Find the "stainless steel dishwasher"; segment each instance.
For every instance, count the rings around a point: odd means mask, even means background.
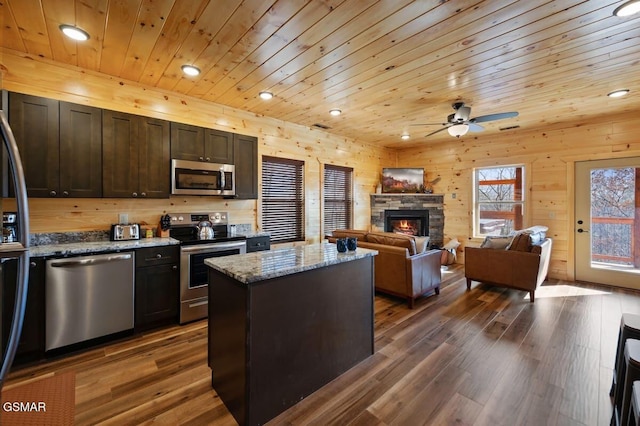
[[[45,347],[46,351],[122,331],[132,329],[134,325],[134,252],[129,252],[115,253],[47,260],[45,281],[46,293],[46,329]]]

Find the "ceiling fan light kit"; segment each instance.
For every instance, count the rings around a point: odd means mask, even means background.
[[[259,93],[259,97],[264,100],[269,100],[273,98],[273,94],[271,92],[265,91],[263,91]]]
[[[471,112],[471,107],[465,105],[464,102],[454,102],[451,107],[455,110],[455,113],[448,115],[446,123],[437,123],[415,124],[416,125],[442,125],[443,127],[426,135],[427,137],[440,132],[446,129],[451,136],[458,138],[465,135],[468,131],[479,132],[485,129],[477,123],[487,122],[509,118],[517,117],[519,112],[505,112],[486,115],[470,118]]]
[[[447,128],[448,132],[450,135],[458,138],[465,135],[469,130],[469,125],[465,124],[455,124]]]
[[[640,12],[640,0],[632,0],[628,1],[615,9],[613,13],[614,16],[623,17],[629,16]]]

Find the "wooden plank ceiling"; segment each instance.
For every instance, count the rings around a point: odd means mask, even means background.
[[[420,123],[443,123],[452,112],[451,103],[462,100],[472,107],[471,117],[517,110],[519,117],[484,123],[484,134],[493,134],[505,127],[540,128],[553,123],[640,110],[640,16],[617,18],[611,12],[624,1],[602,0],[484,0],[382,0],[378,1],[340,0],[4,0],[0,2],[1,46],[9,49],[268,116],[308,126],[319,124],[329,127],[330,132],[367,142],[396,148],[451,138],[446,131],[425,138],[428,133],[441,128],[441,124],[416,126]],[[66,40],[59,30],[61,24],[78,25],[92,36],[83,43]],[[186,77],[181,71],[182,64],[193,64],[203,71],[198,77]],[[616,100],[605,97],[609,91],[630,88],[631,94]],[[269,101],[260,100],[258,93],[267,90],[276,96]],[[333,107],[344,111],[338,118],[328,115]],[[408,142],[399,140],[404,131],[413,136]]]

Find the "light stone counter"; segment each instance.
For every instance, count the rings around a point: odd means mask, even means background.
[[[308,245],[220,257],[206,259],[204,264],[244,284],[249,284],[273,278],[280,277],[327,266],[360,259],[377,255],[378,251],[362,248],[358,248],[354,251],[343,253],[337,252],[335,244],[325,243]]]
[[[111,251],[132,250],[142,248],[171,245],[177,245],[181,242],[172,238],[163,238],[155,237],[153,238],[144,238],[139,240],[123,241],[102,241],[80,242],[74,242],[55,244],[48,244],[31,246],[29,250],[32,257],[65,256]]]

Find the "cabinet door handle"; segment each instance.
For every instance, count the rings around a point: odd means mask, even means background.
[[[210,157],[206,157],[206,161],[209,162],[210,160],[211,162]]]
[[[159,259],[163,258],[162,257],[162,254],[158,253],[157,255],[156,253],[156,258]]]
[[[200,161],[203,161],[204,159],[201,155],[199,158]]]
[[[51,190],[53,191],[50,191],[50,196],[53,197],[57,196],[57,192],[55,190]]]
[[[67,191],[63,191],[63,196],[67,197],[69,196],[69,192]]]
[[[146,192],[142,192],[141,195],[142,197],[146,197],[147,193],[146,195]]]
[[[177,270],[178,268],[178,266],[177,265],[173,265],[172,268],[172,270]]]
[[[132,194],[132,198],[133,196],[134,198],[138,196],[137,192],[133,192]]]

